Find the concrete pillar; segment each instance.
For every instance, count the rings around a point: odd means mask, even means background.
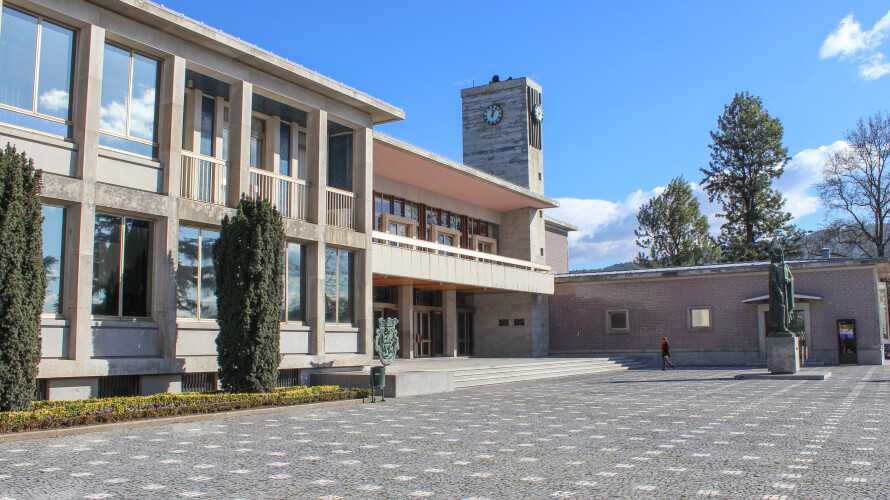
[[[183,120],[181,133],[182,141],[182,149],[200,154],[201,126],[201,119],[203,103],[203,96],[199,91],[192,89],[185,95],[185,88],[183,85],[183,107],[184,111]],[[183,62],[183,80],[184,78],[184,60]]]
[[[356,323],[362,333],[362,352],[373,356],[373,309],[372,305],[373,285],[371,258],[372,239],[371,235],[373,211],[373,130],[369,128],[359,128],[354,134],[353,163],[353,191],[355,195],[354,215],[356,233],[363,233],[366,250],[357,252],[357,263],[354,277],[357,285],[355,289]]]
[[[69,217],[69,231],[66,258],[71,264],[66,285],[66,316],[70,321],[70,332],[69,357],[76,360],[86,360],[92,356],[92,287],[95,211],[96,170],[98,156],[100,97],[105,37],[105,29],[92,25],[81,31],[76,50],[74,74],[73,140],[78,147],[76,173],[81,180],[80,204],[71,209]]]
[[[402,359],[414,359],[414,333],[413,322],[414,318],[413,299],[413,285],[398,286],[398,295],[399,331],[402,355]]]
[[[183,147],[182,119],[185,102],[185,82],[186,60],[178,56],[171,56],[163,61],[161,72],[161,79],[159,101],[159,125],[158,129],[159,153],[159,159],[164,166],[165,172],[165,181],[164,192],[170,197],[178,197],[180,192],[181,154]]]
[[[307,174],[309,187],[307,198],[307,211],[310,222],[318,223],[318,239],[316,243],[307,245],[307,320],[312,332],[312,352],[316,355],[323,355],[325,351],[325,255],[324,224],[326,209],[326,200],[325,195],[327,164],[327,113],[322,110],[315,110],[308,113],[307,128]]]
[[[228,178],[228,206],[237,207],[241,194],[249,192],[249,169],[253,84],[241,81],[231,86],[229,149],[231,165]]]
[[[216,97],[215,107],[214,136],[214,147],[213,149],[214,157],[223,161],[227,161],[230,159],[223,155],[223,138],[226,127],[225,114],[226,102],[223,97]]]
[[[443,290],[443,322],[444,350],[443,355],[447,357],[457,357],[457,331],[458,327],[456,290]]]

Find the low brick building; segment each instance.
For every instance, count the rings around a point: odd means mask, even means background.
[[[679,365],[759,365],[765,363],[765,315],[768,309],[768,262],[747,263],[611,272],[568,273],[556,276],[555,293],[549,301],[550,315],[549,353],[553,355],[568,354],[626,354],[659,360],[661,337],[669,337],[672,347],[672,357]],[[794,329],[803,332],[809,363],[834,365],[840,363],[881,364],[884,358],[883,347],[888,341],[886,280],[890,277],[888,259],[832,259],[789,260],[795,279]],[[846,335],[840,341],[839,329]]]

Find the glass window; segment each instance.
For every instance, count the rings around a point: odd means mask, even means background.
[[[62,308],[61,295],[63,275],[63,263],[65,227],[65,208],[43,205],[42,212],[44,219],[42,227],[43,239],[43,264],[46,271],[47,282],[46,287],[46,293],[43,310],[43,314],[62,314]]]
[[[304,246],[296,243],[288,243],[286,247],[285,260],[285,267],[286,271],[285,282],[285,306],[283,312],[283,321],[288,322],[304,321],[304,307],[303,292],[304,282],[303,278],[304,260]]]
[[[215,110],[216,100],[208,96],[203,96],[202,99],[200,130],[200,145],[199,152],[203,155],[212,157],[214,153]]]
[[[252,118],[251,125],[250,156],[250,167],[257,168],[262,168],[263,164],[263,155],[265,135],[265,121],[257,118]]]
[[[217,319],[217,314],[215,272],[213,267],[212,252],[213,246],[219,237],[219,232],[180,226],[178,251],[177,282],[177,317],[199,319]]]
[[[291,175],[291,128],[289,124],[283,122],[280,124],[279,137],[279,174],[289,176]]]
[[[627,310],[617,310],[615,311],[607,311],[607,322],[608,330],[613,332],[620,331],[628,331],[628,317]]]
[[[297,159],[298,163],[297,168],[297,177],[304,180],[307,178],[307,143],[306,134],[303,132],[298,132],[298,152]]]
[[[114,148],[146,156],[155,157],[156,117],[156,97],[159,62],[129,50],[106,44],[104,50],[100,119],[100,145]]]
[[[352,295],[353,281],[352,277],[353,261],[353,252],[331,248],[327,248],[325,259],[325,297],[326,323],[353,324],[353,302]]]
[[[710,328],[711,324],[710,308],[706,307],[693,307],[689,309],[689,322],[690,328]]]
[[[151,223],[145,220],[102,214],[97,214],[94,234],[92,310],[93,315],[128,316],[143,317],[149,315],[149,277],[151,236],[150,231]]]
[[[328,141],[328,185],[335,188],[352,192],[353,143],[353,136],[352,132],[346,132],[344,133],[330,135]]]
[[[40,18],[3,6],[0,21],[0,106],[0,121],[63,136],[69,136],[69,116],[74,46],[74,32]]]
[[[229,158],[228,154],[229,134],[229,108],[225,107],[223,114],[223,125],[222,148],[222,158],[227,162]]]

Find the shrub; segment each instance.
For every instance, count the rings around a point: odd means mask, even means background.
[[[268,406],[283,406],[322,401],[330,401],[363,397],[369,394],[369,390],[342,390],[337,386],[322,386],[308,387],[299,386],[279,389],[271,393],[233,393],[217,392],[170,394],[166,393],[149,396],[122,397],[66,401],[47,401],[33,402],[29,411],[0,412],[0,433],[6,433],[30,430],[65,427],[189,414],[208,413]]]
[[[280,214],[268,202],[242,197],[235,216],[230,219],[227,215],[222,221],[220,236],[213,248],[214,268],[217,280],[217,296],[219,333],[217,339],[219,374],[222,387],[231,392],[273,392],[277,378],[277,368],[280,362],[280,325],[283,300],[284,250],[284,234]]]
[[[41,189],[41,172],[34,169],[33,161],[7,144],[5,151],[0,152],[0,411],[26,410],[34,393],[41,347],[40,336],[40,317],[45,296],[46,274],[43,264],[41,202],[38,195]]]

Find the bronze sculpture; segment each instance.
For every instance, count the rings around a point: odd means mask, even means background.
[[[770,251],[771,259],[769,271],[769,315],[768,336],[795,336],[788,328],[791,322],[794,305],[793,277],[784,259],[784,251],[780,248],[775,248]]]

